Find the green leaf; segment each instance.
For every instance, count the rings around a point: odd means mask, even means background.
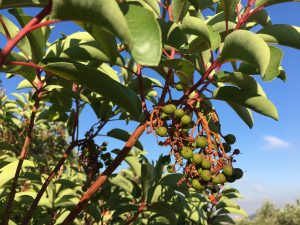
[[[130,51],[136,63],[143,65],[151,66],[155,66],[159,63],[161,56],[162,43],[161,42],[161,33],[159,25],[154,16],[152,12],[142,7],[135,5],[131,5],[122,4],[121,8],[124,14],[133,43],[133,45]]]
[[[261,74],[264,74],[268,66],[270,58],[270,51],[268,46],[263,39],[262,39],[255,34],[249,31],[243,30],[236,30],[228,35],[225,39],[224,46],[221,53],[220,60],[221,62],[232,61],[237,59],[245,61],[258,67]]]
[[[0,141],[0,150],[6,150],[15,151],[16,150],[14,146],[5,142]]]
[[[225,20],[228,21],[234,17],[236,13],[235,10],[236,12],[236,7],[239,2],[239,0],[221,0],[222,4],[224,10]]]
[[[51,17],[63,20],[71,20],[76,21],[87,22],[101,27],[105,26],[112,30],[123,42],[131,48],[133,43],[131,38],[125,18],[118,5],[116,1],[98,0],[87,0],[83,1],[79,0],[63,0],[65,1],[57,0],[53,0],[53,4],[51,13]]]
[[[115,138],[121,140],[125,142],[127,142],[131,135],[127,131],[117,128],[115,128],[111,130],[107,133],[107,136]],[[135,146],[140,149],[143,150],[143,148],[142,144],[138,141],[137,141],[134,146]]]
[[[226,225],[231,224],[236,224],[234,220],[228,215],[217,215],[215,216],[214,216],[211,218],[212,224],[213,225],[228,224]]]
[[[170,205],[168,203],[162,202],[157,202],[152,204],[148,207],[149,212],[150,211],[155,212],[160,215],[166,218],[170,221],[170,224],[177,224],[177,220],[176,215],[174,211],[170,209]]]
[[[266,6],[268,6],[281,3],[288,2],[299,2],[299,0],[256,0],[255,5],[256,9],[257,8],[263,5]]]
[[[119,55],[117,43],[115,36],[107,31],[102,27],[93,25],[93,24],[85,22],[78,22],[78,23],[81,27],[91,34],[91,35],[96,41],[99,47],[99,48],[103,53],[106,56],[110,59],[110,63],[114,64],[116,62]]]
[[[75,81],[100,94],[104,97],[128,111],[135,119],[139,120],[142,111],[141,102],[137,95],[131,90],[125,86],[119,83],[100,71],[88,66],[73,62],[53,62],[48,64],[43,68],[47,71],[61,77],[66,78],[64,79]]]
[[[43,58],[44,54],[44,50],[46,46],[46,41],[47,41],[44,35],[42,28],[38,28],[30,32],[26,35],[30,44],[32,56],[32,58],[35,63],[39,63],[42,58]],[[14,8],[9,10],[10,13],[17,19],[21,26],[22,27],[29,23],[29,22],[33,17],[27,15],[23,13],[23,10],[19,8]]]
[[[147,163],[143,163],[141,169],[141,178],[140,176],[141,182],[142,190],[144,194],[148,193],[149,188],[151,187],[154,181],[154,177],[153,175],[154,169],[151,164]]]
[[[266,98],[251,91],[243,90],[235,87],[229,86],[225,86],[223,87],[217,88],[213,93],[213,98],[229,102],[235,103],[242,106],[249,108],[256,112],[269,117],[274,118],[272,119],[278,120],[278,113],[276,108],[272,102]]]
[[[216,206],[217,209],[228,207],[238,209],[240,209],[240,206],[233,200],[226,198],[221,198],[217,205]]]
[[[266,81],[270,81],[274,79],[280,74],[280,70],[279,70],[283,56],[283,51],[280,49],[273,46],[270,46],[270,55],[271,53],[270,61],[265,73],[262,76],[263,80]]]
[[[195,35],[199,37],[213,50],[219,47],[221,40],[219,33],[213,31],[211,27],[207,25],[204,21],[198,18],[189,16],[186,16],[183,20],[181,25],[179,26],[181,30],[182,30],[187,34],[191,34]]]
[[[134,186],[132,182],[122,176],[123,175],[117,174],[115,177],[109,178],[109,181],[113,184],[119,187],[125,191],[131,194],[132,194],[134,190]]]
[[[176,74],[179,78],[185,88],[187,88],[191,86],[193,84],[194,80],[194,64],[189,61],[182,59],[171,59],[169,60],[163,60],[160,64],[160,66],[174,69]]]
[[[115,63],[117,59],[117,56],[110,52],[106,48],[105,41],[102,41],[100,45],[95,40],[89,33],[85,32],[77,32],[70,35],[66,38],[58,41],[48,48],[46,55],[44,60],[48,58],[55,57],[70,59],[78,61],[95,61]],[[119,59],[118,64],[122,64]],[[100,37],[101,32],[97,33]],[[115,37],[113,35],[112,41]],[[104,46],[104,49],[101,47]]]
[[[0,169],[0,187],[1,187],[14,178],[17,166],[19,162],[17,159],[16,161],[12,162],[5,166],[1,168]],[[22,165],[22,169],[28,167],[35,167],[35,164],[32,162],[28,160],[24,160],[23,164]]]
[[[160,7],[157,0],[142,0],[144,1],[155,11],[158,16],[160,16]]]
[[[269,43],[279,44],[282,45],[298,49],[300,50],[300,27],[293,26],[286,24],[275,24],[266,27],[260,30],[257,35],[264,40]]]
[[[10,36],[10,38],[13,38],[18,34],[19,30],[17,26],[7,18],[3,15],[0,15],[1,18],[3,22],[7,28],[7,30]],[[17,47],[23,52],[25,56],[29,57],[31,56],[31,52],[30,45],[28,41],[27,37],[24,37],[18,42]],[[6,33],[1,23],[0,28],[0,33],[1,33],[6,36]]]
[[[245,217],[248,217],[247,213],[242,209],[238,209],[229,207],[225,207],[223,208],[219,211],[218,212],[217,214],[219,215],[222,214],[226,214],[228,213],[241,215]]]
[[[230,102],[232,103],[227,102],[228,104],[238,115],[248,126],[250,128],[254,127],[253,126],[253,118],[251,110],[247,108],[237,104]]]
[[[126,163],[129,164],[129,165],[132,169],[136,175],[136,176],[140,178],[141,176],[141,166],[142,168],[141,164],[136,156],[127,156],[125,159]]]
[[[251,15],[246,21],[247,23],[250,22],[256,22],[258,24],[262,25],[263,27],[270,26],[272,23],[268,13],[266,10],[262,9],[263,10],[260,10]]]
[[[0,2],[0,9],[10,8],[23,7],[43,7],[47,5],[48,1],[49,0],[3,0],[1,1]]]
[[[181,21],[184,18],[188,11],[190,4],[191,3],[187,0],[173,0],[172,2],[171,9],[172,13],[173,21],[177,23]]]

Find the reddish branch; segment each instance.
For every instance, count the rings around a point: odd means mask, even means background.
[[[137,211],[125,224],[125,225],[129,225],[135,221],[138,217],[140,214],[140,212],[141,214],[146,207],[147,209],[147,205],[144,200],[145,199],[143,199]]]
[[[36,99],[31,114],[29,126],[27,132],[27,133],[23,146],[21,150],[20,157],[15,174],[13,182],[9,196],[6,207],[2,223],[4,225],[8,224],[9,219],[12,206],[15,197],[17,184],[19,178],[23,163],[28,152],[28,148],[31,141],[31,138],[34,126],[34,123],[36,116],[37,111],[39,107],[41,96],[42,98],[42,92],[43,84],[41,80],[39,78],[38,87],[38,88],[36,92]],[[39,74],[37,74],[37,77],[40,78]]]
[[[36,16],[21,30],[18,33],[15,37],[9,40],[8,41],[6,45],[0,53],[0,66],[2,66],[4,64],[5,60],[8,55],[17,44],[26,34],[32,30],[32,26],[33,27],[40,23],[46,16],[50,14],[52,6],[52,1],[49,1],[45,8]]]
[[[130,137],[121,151],[114,160],[106,169],[97,179],[89,189],[84,193],[76,207],[73,209],[67,217],[62,224],[62,225],[71,224],[77,216],[86,205],[91,198],[102,186],[109,176],[111,176],[114,171],[122,162],[129,153],[132,148],[141,135],[143,134],[146,128],[146,127],[145,123],[141,123],[137,128]]]

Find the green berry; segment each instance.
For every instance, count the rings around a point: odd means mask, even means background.
[[[167,166],[167,170],[169,173],[173,173],[174,171],[174,165],[169,165]]]
[[[223,174],[228,177],[231,177],[233,174],[233,169],[231,165],[225,165],[223,168]]]
[[[176,108],[177,107],[173,104],[167,104],[169,105],[165,105],[162,109],[162,112],[168,115],[173,114]]]
[[[203,154],[193,154],[192,161],[194,164],[199,165],[200,165],[203,160]]]
[[[168,120],[169,118],[169,116],[167,114],[163,113],[162,113],[160,117],[162,120]]]
[[[202,190],[203,188],[203,187],[199,181],[200,180],[194,179],[192,181],[192,187],[196,190]]]
[[[211,172],[208,170],[202,170],[201,174],[201,178],[205,181],[210,181],[211,179]]]
[[[204,158],[201,163],[201,167],[204,169],[210,169],[211,165],[211,163],[209,159],[205,158]]]
[[[163,137],[167,135],[167,128],[165,127],[156,127],[155,129],[155,133],[159,136]]]
[[[178,82],[178,84],[177,82],[175,86],[176,90],[181,91],[183,90],[183,86],[181,82]]]
[[[226,143],[231,145],[235,143],[236,142],[236,138],[233,134],[229,134],[224,137],[224,138],[226,142]]]
[[[227,153],[231,151],[231,145],[226,143],[222,143],[223,147],[225,152]]]
[[[226,181],[226,177],[222,174],[218,174],[217,176],[212,179],[212,182],[215,184],[224,184]]]
[[[187,124],[191,123],[192,120],[190,116],[185,114],[185,116],[184,114],[181,118],[181,122],[183,125],[187,125]]]
[[[203,148],[207,146],[208,142],[207,137],[203,136],[201,136],[197,138],[196,141],[196,146],[200,148]]]
[[[181,149],[180,153],[183,158],[188,159],[192,158],[193,156],[193,152],[189,147],[185,147],[185,146]]]
[[[170,155],[166,155],[162,157],[162,162],[164,165],[168,165],[171,161],[171,159]]]
[[[237,179],[241,179],[243,176],[243,171],[239,168],[234,168],[233,173],[233,177]]]
[[[236,177],[235,179],[233,176],[225,178],[227,179],[227,182],[232,183],[236,181]]]
[[[201,167],[196,171],[200,174],[200,176],[203,170]]]
[[[182,109],[176,109],[174,112],[175,117],[180,118],[184,116],[185,114],[184,110]]]

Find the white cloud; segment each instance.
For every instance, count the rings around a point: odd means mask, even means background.
[[[263,145],[263,149],[273,150],[274,149],[286,149],[291,147],[291,143],[288,142],[275,136],[268,135],[264,137],[265,142],[266,142],[264,146]]]

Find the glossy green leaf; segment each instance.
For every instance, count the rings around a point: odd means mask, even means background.
[[[78,61],[83,61],[85,62],[90,60],[95,61],[116,63],[117,57],[114,55],[109,55],[105,54],[109,51],[101,46],[105,45],[105,41],[100,45],[96,41],[89,33],[85,32],[77,32],[70,35],[66,38],[58,41],[48,48],[45,59],[53,57],[57,57],[61,58],[70,59]],[[122,64],[119,60],[118,64]],[[102,33],[98,33],[99,36]]]
[[[100,71],[88,66],[73,62],[58,62],[60,61],[47,64],[44,68],[47,71],[61,77],[66,78],[64,79],[75,81],[100,94],[114,103],[118,105],[128,111],[132,116],[138,120],[141,114],[141,102],[137,95],[133,91],[119,83]]]
[[[224,46],[221,53],[220,60],[222,62],[237,60],[245,61],[258,67],[261,74],[264,74],[268,66],[270,58],[270,51],[268,46],[265,41],[252,32],[244,30],[238,30],[229,34],[225,39]]]
[[[45,50],[47,40],[45,38],[42,28],[38,28],[30,32],[26,35],[30,44],[32,56],[32,58],[35,63],[39,63],[42,58],[43,58],[44,54],[44,48]],[[10,13],[17,19],[21,26],[22,27],[24,27],[32,18],[32,17],[25,14],[24,14],[22,9],[18,8],[14,8],[9,10]]]
[[[217,80],[218,82],[222,82],[234,85],[244,90],[250,91],[259,95],[266,97],[266,95],[261,86],[253,77],[247,74],[244,74],[239,72],[235,72],[226,74],[222,72],[220,72],[214,75],[218,78]]]
[[[183,19],[182,24],[182,25],[178,26],[187,34],[191,34],[195,35],[199,37],[212,49],[216,49],[219,45],[221,41],[221,37],[218,33],[213,31],[211,27],[207,25],[204,21],[198,18],[189,16],[187,16]]]
[[[236,224],[234,220],[229,216],[231,215],[216,215],[218,216],[214,216],[211,218],[212,224],[213,225],[215,225],[228,224],[226,225],[231,224]]]
[[[125,142],[127,142],[131,135],[127,131],[117,128],[115,128],[111,130],[107,133],[107,136],[115,138],[121,140]],[[143,146],[142,145],[138,140],[135,144],[136,147],[142,150],[143,150]]]
[[[272,24],[270,17],[267,11],[263,9],[261,10],[260,10],[251,15],[246,21],[247,23],[250,22],[254,22],[263,26],[264,27],[268,26]]]
[[[6,17],[4,15],[0,15],[1,18],[6,27],[11,39],[12,38],[15,37],[19,31],[19,28],[11,21]],[[30,43],[29,42],[26,36],[18,42],[17,47],[23,52],[25,56],[30,57],[31,55]],[[6,32],[1,23],[0,26],[0,33],[1,33],[5,36],[6,36]]]
[[[80,26],[88,32],[89,32],[91,36],[95,39],[99,48],[103,53],[103,54],[109,58],[110,63],[114,64],[116,62],[119,55],[118,48],[116,40],[116,37],[112,34],[104,29],[102,28],[104,27],[97,26],[87,22],[78,22]]]
[[[275,24],[266,27],[258,31],[258,36],[266,41],[266,42],[271,43],[278,44],[298,49],[300,50],[300,27],[293,26],[286,24]]]
[[[161,39],[161,33],[159,25],[154,16],[150,11],[142,7],[135,5],[129,5],[123,4],[121,8],[124,14],[133,43],[133,45],[130,51],[136,63],[143,65],[151,66],[155,66],[159,63],[161,56],[161,50],[162,46]]]
[[[118,5],[116,1],[98,0],[87,0],[83,1],[79,0],[63,0],[65,1],[57,0],[53,0],[53,4],[51,14],[53,18],[64,20],[72,20],[76,21],[87,22],[101,27],[105,26],[110,28],[123,42],[131,48],[133,44],[132,41],[125,18]]]
[[[171,9],[172,13],[173,21],[177,23],[181,21],[184,18],[188,11],[190,4],[191,3],[187,0],[173,0],[172,2]]]
[[[49,0],[3,0],[1,1],[0,2],[0,9],[10,8],[23,7],[43,7],[47,5],[48,1]]]
[[[134,190],[134,186],[132,182],[122,176],[123,175],[117,174],[117,176],[109,178],[110,182],[111,183],[119,187],[125,191],[131,194],[132,194]]]
[[[228,21],[235,16],[236,12],[236,7],[239,2],[239,0],[221,0],[222,4],[224,10],[225,20]]]
[[[276,108],[272,102],[266,98],[251,91],[248,91],[240,89],[235,87],[229,86],[225,86],[216,89],[213,94],[213,98],[229,102],[235,103],[253,110],[254,111],[261,114],[272,118],[276,120],[278,120],[278,113]]]
[[[6,150],[15,151],[15,147],[12,145],[5,142],[0,141],[0,150]]]
[[[237,104],[230,102],[232,103],[227,102],[228,104],[237,114],[248,126],[250,128],[254,127],[253,126],[253,118],[251,110],[247,108]]]
[[[182,59],[172,59],[168,60],[165,60],[160,63],[160,66],[174,69],[176,74],[185,87],[186,88],[190,87],[193,84],[194,80],[194,65],[189,61]]]
[[[141,165],[141,184],[143,193],[145,194],[147,193],[149,189],[152,185],[154,181],[154,173],[153,175],[154,169],[150,163],[144,163],[142,164]]]
[[[228,213],[241,215],[245,217],[248,217],[248,214],[242,209],[238,209],[229,207],[225,207],[223,208],[219,211],[218,212],[217,214],[219,215],[222,214],[226,214]]]
[[[1,168],[0,169],[0,187],[1,187],[14,178],[17,166],[19,161],[17,160],[13,162],[12,162],[5,166]],[[32,161],[26,160],[24,160],[22,167],[22,168],[29,167],[35,167],[35,165]]]
[[[170,209],[170,206],[165,202],[158,202],[151,204],[148,208],[149,211],[155,212],[162,216],[166,218],[170,221],[171,224],[177,224],[177,220],[176,215],[174,211]]]

